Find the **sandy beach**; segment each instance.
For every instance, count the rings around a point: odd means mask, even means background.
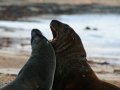
[[[12,52],[0,52],[0,84],[1,86],[5,84],[10,82],[15,79],[16,76],[19,71],[26,62],[30,55],[30,52],[27,53],[26,51],[26,55],[24,52],[24,54],[19,52],[18,53]],[[95,58],[91,58],[87,59],[91,61],[88,61],[88,62],[91,66],[92,68],[100,79],[113,84],[120,87],[120,69],[119,71],[120,66],[116,66],[103,63],[98,63],[91,60],[90,59],[94,59]]]

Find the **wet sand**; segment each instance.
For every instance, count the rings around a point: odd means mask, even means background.
[[[4,85],[4,84],[8,83],[13,80],[14,80],[19,71],[26,62],[30,54],[30,52],[23,52],[25,53],[21,52],[23,53],[19,52],[5,51],[0,51],[0,86]]]

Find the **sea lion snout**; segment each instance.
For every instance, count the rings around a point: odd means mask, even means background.
[[[61,22],[57,20],[52,20],[50,24],[50,27],[55,30],[59,30],[57,31],[61,30],[61,26],[62,28],[64,24]]]
[[[51,25],[55,25],[53,24],[57,25],[62,24],[60,21],[56,20],[52,20],[50,24]]]
[[[52,20],[50,24],[50,27],[53,35],[53,39],[54,41],[59,39],[57,38],[61,38],[61,36],[63,36],[62,34],[66,34],[64,36],[66,36],[67,32],[68,33],[66,29],[66,28],[70,28],[69,27],[68,25],[61,22],[57,20]],[[66,33],[64,33],[65,31]],[[64,37],[62,37],[62,38],[63,38]]]
[[[32,38],[33,37],[38,36],[43,36],[41,32],[37,29],[33,29],[31,33]]]
[[[33,29],[31,32],[31,45],[34,41],[34,44],[40,44],[41,43],[42,44],[47,42],[49,41],[45,38],[47,37],[44,37],[40,30],[36,29]]]

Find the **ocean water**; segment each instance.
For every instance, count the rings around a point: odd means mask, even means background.
[[[52,34],[50,30],[50,25],[49,25],[52,19],[60,20],[61,21],[68,24],[69,25],[74,29],[81,38],[85,48],[88,57],[101,57],[114,58],[118,58],[120,59],[120,15],[104,14],[85,14],[81,15],[67,15],[49,16],[48,14],[47,19],[45,16],[44,18],[42,17],[41,16],[28,18],[16,21],[0,21],[0,37],[7,37],[21,39],[29,38],[26,42],[28,43],[28,46],[27,46],[23,48],[19,45],[19,40],[18,42],[16,41],[12,47],[8,49],[5,48],[1,50],[18,50],[22,49],[26,50],[30,50],[30,43],[29,39],[30,39],[31,35],[31,31],[34,27],[42,31],[41,32],[49,39],[52,39]],[[90,30],[86,30],[86,27],[90,27]],[[116,60],[118,61],[115,63],[119,63],[120,65],[120,60]],[[114,63],[111,61],[110,61],[110,62]]]

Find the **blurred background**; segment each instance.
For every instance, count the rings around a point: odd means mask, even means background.
[[[30,41],[31,37],[31,30],[34,28],[40,29],[45,36],[50,40],[53,38],[50,29],[50,25],[49,25],[52,19],[60,20],[61,21],[70,25],[78,34],[82,40],[83,43],[87,54],[88,61],[91,66],[99,78],[106,81],[116,85],[120,87],[120,29],[120,0],[0,0],[0,86],[13,80],[19,71],[25,63],[30,55],[31,51]]]

